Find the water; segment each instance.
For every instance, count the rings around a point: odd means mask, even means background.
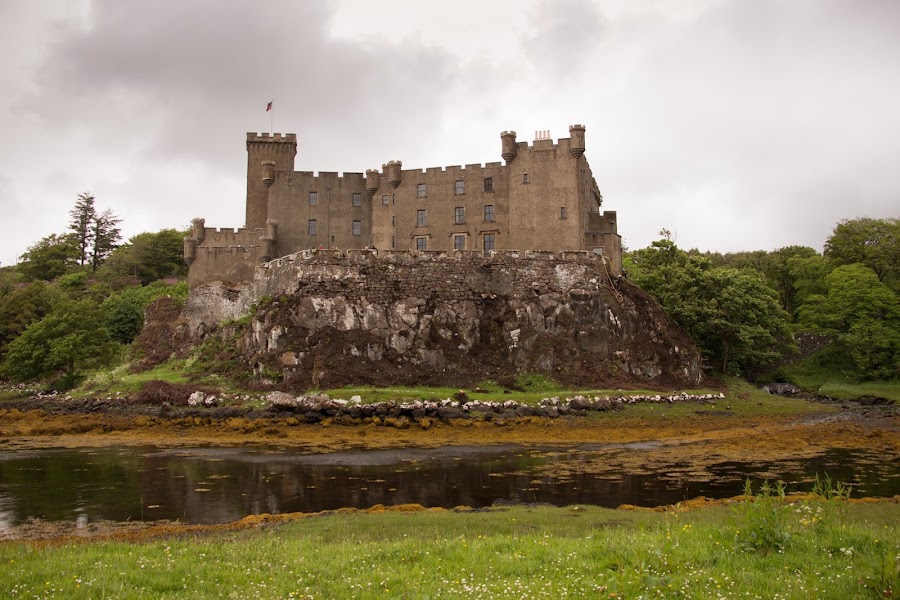
[[[654,443],[612,447],[542,448],[507,446],[341,452],[322,455],[300,454],[289,449],[198,448],[194,449],[110,448],[68,450],[0,451],[0,530],[33,517],[52,521],[141,520],[174,519],[198,525],[231,522],[250,514],[318,511],[349,507],[366,508],[376,504],[418,503],[427,506],[488,506],[497,501],[550,503],[555,505],[586,504],[614,507],[625,503],[643,506],[665,505],[698,496],[727,497],[741,493],[745,477],[779,478],[789,482],[789,489],[810,489],[809,481],[815,473],[827,473],[835,480],[854,484],[854,496],[889,496],[900,493],[900,467],[895,458],[859,451],[834,450],[810,459],[747,463],[722,463],[702,466],[675,463],[641,470],[593,468],[614,454],[652,452]]]

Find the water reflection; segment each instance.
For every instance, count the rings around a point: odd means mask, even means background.
[[[103,519],[122,521],[133,520],[175,519],[189,523],[210,524],[234,521],[250,514],[317,511],[347,507],[417,503],[427,506],[488,506],[496,501],[615,506],[625,503],[648,506],[672,503],[695,496],[722,497],[739,494],[746,476],[780,478],[790,483],[806,482],[816,473],[829,473],[833,479],[854,484],[854,495],[888,496],[900,493],[900,468],[892,457],[881,457],[865,452],[832,451],[811,459],[757,463],[723,463],[695,471],[691,465],[670,464],[656,472],[587,473],[572,470],[572,456],[591,456],[602,461],[603,451],[586,445],[576,449],[538,449],[506,446],[483,448],[468,447],[335,453],[327,455],[302,455],[288,450],[116,448],[14,452],[0,452],[0,528],[12,526],[32,517],[53,520],[76,520],[81,523]],[[554,473],[554,464],[567,462],[564,476]]]

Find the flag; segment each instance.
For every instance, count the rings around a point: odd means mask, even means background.
[[[273,108],[273,101],[269,101],[267,105],[266,112],[268,112],[272,110]]]

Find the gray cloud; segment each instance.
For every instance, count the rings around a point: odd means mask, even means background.
[[[361,171],[397,157],[413,168],[499,159],[499,130],[516,129],[524,141],[533,130],[550,128],[555,136],[566,136],[569,123],[588,125],[588,155],[610,210],[618,210],[620,230],[632,248],[648,244],[663,226],[677,232],[680,244],[725,251],[805,244],[820,247],[835,222],[848,216],[898,216],[900,137],[900,68],[900,3],[893,0],[680,0],[677,4],[647,0],[525,0],[491,4],[484,19],[462,18],[480,7],[475,0],[460,0],[452,17],[433,5],[396,0],[374,10],[356,0],[251,2],[98,0],[49,1],[40,3],[0,3],[0,47],[8,58],[0,64],[0,177],[3,187],[2,259],[5,263],[42,236],[65,227],[65,214],[80,191],[90,190],[125,218],[126,233],[185,224],[193,216],[206,216],[211,225],[238,226],[243,221],[244,132],[270,130],[264,103],[275,97],[275,130],[299,133],[298,169]]]

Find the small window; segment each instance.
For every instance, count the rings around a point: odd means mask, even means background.
[[[427,215],[426,210],[420,208],[417,212],[417,227],[422,227],[427,226]]]
[[[486,255],[493,251],[495,247],[495,234],[484,234],[483,238],[483,242],[484,254]]]
[[[396,215],[392,215],[391,222],[392,226],[396,227]]]
[[[396,204],[396,193],[392,194],[392,204]]]
[[[361,193],[353,193],[352,196],[352,206],[357,207],[361,206]]]
[[[454,250],[465,250],[465,245],[466,235],[454,235],[453,244],[454,242]]]
[[[417,184],[416,191],[416,198],[423,198],[427,197],[427,191],[426,184],[422,183]]]
[[[308,221],[308,235],[312,236],[317,235],[317,220],[313,219],[309,220]]]
[[[382,205],[385,206],[389,205],[388,195],[387,194],[383,194],[382,197]]]
[[[352,223],[352,235],[356,236],[360,236],[361,234],[361,221],[359,220],[354,220]]]
[[[566,207],[560,207],[560,214],[559,219],[563,220],[567,219],[567,211]]]
[[[455,183],[455,195],[464,195],[465,191],[465,182],[462,180],[457,180]]]
[[[427,238],[423,237],[420,237],[416,238],[416,247],[417,251],[425,251],[427,248]]]
[[[465,207],[455,207],[454,212],[454,224],[465,224]]]
[[[529,182],[529,178],[528,173],[523,173],[522,182],[524,184],[528,184]]]
[[[494,205],[484,205],[484,221],[489,222],[495,222],[494,213]]]
[[[309,205],[313,206],[318,204],[317,203],[317,192],[309,192]]]
[[[493,192],[493,179],[490,177],[488,177],[484,179],[484,192]]]
[[[396,247],[396,236],[392,236],[391,241],[391,247],[392,249]]]

